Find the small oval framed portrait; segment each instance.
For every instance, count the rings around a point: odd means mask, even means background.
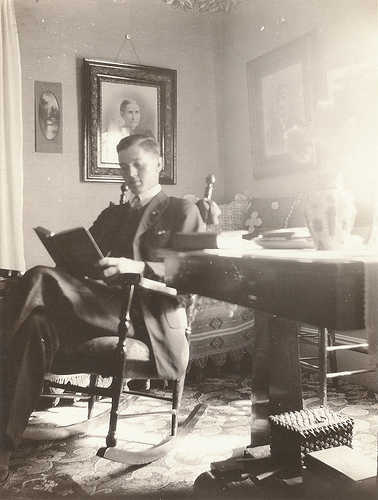
[[[47,91],[42,93],[39,100],[38,115],[40,128],[45,138],[50,141],[56,139],[59,131],[60,125],[60,108],[59,103],[56,97],[52,91]]]
[[[35,82],[35,119],[36,141],[36,152],[45,152],[58,153],[62,152],[62,88],[61,83],[43,82]]]

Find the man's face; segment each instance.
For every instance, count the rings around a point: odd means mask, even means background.
[[[131,130],[133,130],[139,125],[140,119],[140,109],[138,104],[136,103],[129,103],[121,113],[121,117],[122,117],[125,123],[125,126]]]
[[[154,153],[146,151],[138,145],[133,145],[127,149],[121,150],[118,154],[122,175],[126,183],[133,194],[139,195],[159,184],[159,174],[162,167],[161,162],[161,158]]]

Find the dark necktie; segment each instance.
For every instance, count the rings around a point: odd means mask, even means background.
[[[131,204],[131,208],[134,210],[138,210],[142,208],[142,204],[139,196],[138,195],[134,197]]]

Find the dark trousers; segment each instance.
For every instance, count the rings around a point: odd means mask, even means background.
[[[116,335],[121,299],[120,292],[103,284],[90,281],[77,279],[60,270],[39,266],[26,273],[8,301],[8,333],[1,341],[0,416],[0,447],[12,450],[16,447],[22,436],[31,414],[35,408],[43,386],[44,375],[51,370],[58,350],[69,349],[92,338]],[[134,329],[132,324],[128,335],[136,337],[149,345],[148,335],[139,312],[137,299],[131,321],[138,327]]]
[[[4,448],[12,450],[16,448],[22,436],[31,414],[35,408],[43,386],[44,376],[49,369],[59,346],[59,337],[55,327],[42,311],[37,309],[29,315],[23,324],[15,341],[8,346],[7,367],[2,383],[1,419],[2,429],[0,445]]]

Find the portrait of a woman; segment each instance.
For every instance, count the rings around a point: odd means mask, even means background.
[[[141,104],[135,99],[126,96],[121,102],[119,106],[119,116],[114,117],[110,120],[107,129],[101,133],[101,160],[103,163],[118,164],[118,159],[116,149],[117,145],[122,138],[135,134],[151,135],[152,137],[156,138],[156,132],[141,125],[144,118],[143,113],[144,110]]]

